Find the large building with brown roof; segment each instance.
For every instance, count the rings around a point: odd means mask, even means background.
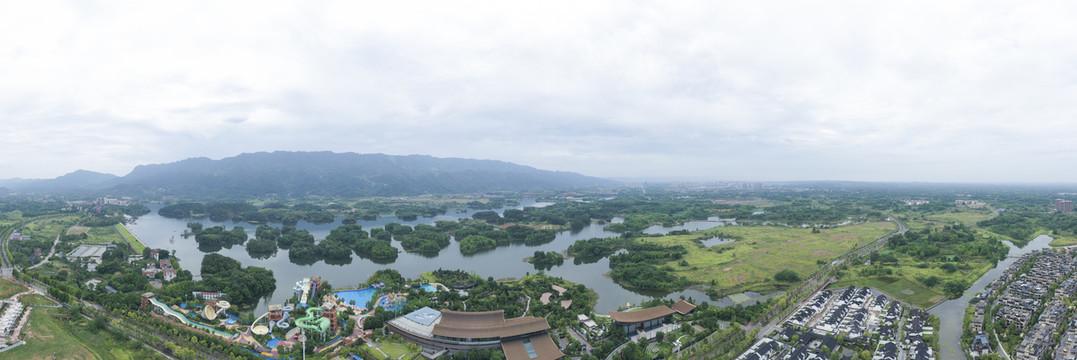
[[[631,336],[639,332],[651,330],[658,327],[667,322],[672,314],[677,312],[666,305],[659,306],[632,311],[623,312],[609,311],[609,315],[616,323],[624,328],[626,334]]]
[[[500,347],[506,354],[508,360],[529,360],[533,359],[552,360],[562,358],[564,355],[553,342],[548,333],[550,327],[545,318],[527,316],[518,318],[504,319],[504,311],[470,312],[461,312],[449,310],[438,311],[426,307],[389,321],[386,326],[390,332],[396,333],[421,346],[427,352],[436,354],[461,352],[473,349],[495,348]]]

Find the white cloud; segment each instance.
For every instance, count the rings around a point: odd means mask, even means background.
[[[963,181],[1067,181],[1075,175],[1071,170],[1043,172],[1036,169],[1073,167],[1077,80],[1074,5],[1063,2],[708,2],[643,3],[617,2],[410,2],[406,3],[316,2],[228,2],[140,3],[37,1],[0,3],[0,153],[6,154],[0,165],[18,176],[52,177],[80,168],[124,174],[139,163],[166,162],[194,156],[225,157],[241,152],[279,150],[323,150],[490,158],[592,175],[776,180],[804,179]],[[93,147],[94,153],[72,154],[70,147]]]

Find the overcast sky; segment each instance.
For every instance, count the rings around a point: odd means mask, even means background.
[[[284,150],[428,155],[503,160],[545,169],[572,171],[594,176],[739,180],[994,181],[1074,181],[1077,161],[1077,3],[1062,1],[853,1],[631,2],[543,1],[319,2],[3,1],[0,11],[0,178],[44,178],[84,169],[123,175],[139,164],[171,162],[191,157],[223,158],[245,152]]]

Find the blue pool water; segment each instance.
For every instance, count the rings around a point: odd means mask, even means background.
[[[352,301],[354,300],[354,306],[361,308],[365,308],[367,303],[372,300],[373,296],[377,289],[373,287],[369,287],[364,289],[340,291],[334,293],[336,297],[348,305],[353,305]]]
[[[437,290],[435,286],[430,284],[423,284],[421,287],[424,291],[429,292],[436,292]]]

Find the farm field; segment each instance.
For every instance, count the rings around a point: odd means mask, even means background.
[[[828,261],[854,248],[871,242],[895,230],[894,224],[887,222],[876,222],[818,230],[816,234],[809,228],[797,228],[762,226],[732,226],[720,227],[690,234],[641,239],[641,241],[666,245],[683,245],[689,252],[684,256],[685,266],[678,261],[668,263],[675,271],[677,275],[684,276],[694,283],[711,284],[720,289],[750,290],[754,287],[773,287],[776,283],[772,279],[775,273],[784,269],[793,270],[803,278],[818,269],[821,261]],[[733,238],[738,240],[728,244],[705,247],[694,239],[707,239],[712,237]]]

